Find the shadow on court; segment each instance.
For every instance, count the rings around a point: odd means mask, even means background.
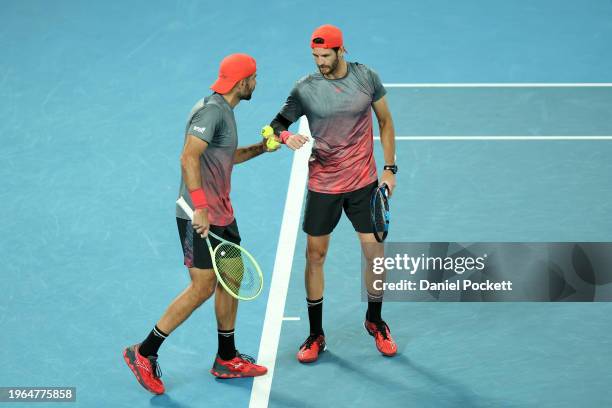
[[[193,406],[180,403],[174,400],[167,394],[163,394],[161,395],[153,396],[150,401],[151,406],[157,407],[178,408],[192,408]]]
[[[434,371],[416,363],[403,354],[399,354],[391,358],[384,358],[389,367],[386,372],[376,372],[369,367],[366,361],[351,361],[327,350],[314,365],[326,365],[333,364],[344,370],[350,377],[358,376],[360,381],[352,383],[358,386],[367,384],[369,397],[383,396],[386,403],[398,404],[398,406],[441,407],[499,407],[516,408],[525,406],[480,395],[451,377],[442,375]],[[281,403],[284,396],[279,396],[280,400],[276,400],[277,394],[273,392],[274,403]],[[419,386],[423,382],[430,385],[426,388]],[[420,377],[418,381],[412,382],[411,378]],[[349,388],[349,383],[344,386]]]
[[[239,388],[244,389],[250,392],[253,382],[253,378],[241,378],[225,379],[215,378],[214,381],[216,385],[224,386],[231,388]]]
[[[273,389],[271,392],[269,405],[273,407],[284,407],[307,408],[313,408],[322,406],[322,402],[318,399],[314,399],[311,401],[305,401],[302,397],[302,399],[294,397],[295,393],[293,393],[289,390],[285,392],[286,391],[280,391],[277,389]]]

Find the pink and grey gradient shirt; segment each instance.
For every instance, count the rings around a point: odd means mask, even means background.
[[[309,165],[309,174],[308,189],[316,192],[337,194],[357,190],[377,180],[376,165],[373,154],[373,133],[372,104],[384,96],[386,91],[377,74],[365,65],[349,61],[347,75],[340,79],[327,79],[318,72],[305,77],[297,82],[279,113],[292,123],[298,120],[302,115],[306,115],[314,141],[313,152]]]
[[[233,168],[233,159],[238,143],[237,129],[233,110],[224,98],[216,93],[199,101],[192,109],[188,119],[185,134],[185,140],[190,134],[207,142],[208,146],[200,157],[200,168],[203,188],[209,205],[208,215],[210,224],[218,226],[225,226],[231,224],[235,217],[230,199],[231,183],[231,175]],[[181,178],[179,197],[182,196],[193,209],[193,204],[183,179]],[[176,213],[177,218],[189,219],[188,217],[177,204]]]

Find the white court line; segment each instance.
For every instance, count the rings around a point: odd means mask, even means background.
[[[536,136],[396,136],[394,140],[426,141],[546,141],[550,140],[555,141],[589,141],[612,140],[612,136],[541,136]],[[380,140],[380,136],[375,136],[374,140]]]
[[[388,88],[574,88],[597,87],[612,87],[612,83],[385,83],[384,86]],[[612,140],[612,136],[396,136],[396,140],[429,141],[467,141],[471,140],[480,141],[486,140],[499,141],[527,141],[550,140],[578,140],[582,141],[597,140]],[[376,141],[381,138],[375,137]]]
[[[283,321],[299,321],[301,320],[300,317],[283,317]]]
[[[386,83],[382,85],[388,88],[569,88],[602,87],[612,87],[612,83]]]
[[[267,367],[269,372],[265,376],[255,377],[253,384],[249,406],[251,408],[267,407],[271,388],[285,305],[298,231],[308,172],[308,162],[311,152],[311,144],[308,144],[294,153],[289,183],[273,271],[263,328],[258,355],[258,363]],[[299,126],[299,134],[310,136],[310,132],[306,118],[302,116]]]

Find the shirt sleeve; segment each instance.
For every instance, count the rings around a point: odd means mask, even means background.
[[[292,90],[289,96],[285,102],[279,113],[288,120],[292,123],[296,122],[303,114],[303,109],[299,94],[297,83]]]
[[[384,96],[385,96],[387,92],[380,79],[377,73],[369,68],[370,80],[373,91],[372,102],[376,102]]]
[[[213,105],[208,105],[194,116],[191,121],[186,135],[192,135],[210,144],[215,134],[222,126],[222,113],[219,108]]]

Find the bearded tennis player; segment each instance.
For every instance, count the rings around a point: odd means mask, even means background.
[[[176,213],[179,236],[183,251],[183,258],[191,279],[189,286],[170,304],[144,341],[124,349],[124,359],[140,384],[153,394],[161,394],[165,391],[158,362],[158,350],[167,337],[199,307],[215,293],[215,309],[218,331],[218,348],[211,372],[215,376],[221,378],[255,377],[265,374],[268,369],[255,363],[252,357],[240,353],[235,349],[234,331],[238,301],[227,293],[217,282],[205,237],[211,231],[225,240],[240,244],[240,236],[230,197],[230,187],[233,165],[244,162],[268,150],[264,142],[237,149],[238,139],[234,110],[241,100],[250,100],[256,85],[256,60],[245,54],[232,54],[221,61],[218,80],[211,87],[213,94],[200,100],[193,108],[187,123],[181,160],[182,174],[179,197],[184,197],[194,210],[193,222],[178,205]],[[218,245],[218,241],[211,236],[211,244]]]
[[[325,350],[325,335],[322,325],[324,277],[324,265],[332,233],[344,212],[351,222],[360,242],[364,257],[368,262],[364,276],[371,276],[373,258],[383,254],[383,247],[375,239],[370,217],[370,198],[374,189],[385,183],[392,194],[396,184],[395,135],[392,117],[385,97],[386,91],[377,73],[365,65],[344,60],[346,52],[341,29],[331,25],[323,25],[312,33],[310,45],[318,72],[307,76],[297,82],[282,108],[271,124],[281,141],[293,150],[301,148],[307,141],[307,137],[289,132],[288,127],[303,115],[307,117],[314,143],[309,166],[308,189],[303,224],[303,229],[307,236],[305,279],[310,332],[297,353],[297,359],[303,363],[316,361],[320,353]],[[383,293],[368,286],[368,305],[364,323],[365,330],[373,337],[378,351],[386,356],[395,356],[397,348],[388,325],[381,317]],[[385,162],[379,179],[373,152],[373,130],[372,109],[378,120]],[[336,271],[346,276],[347,271]]]

